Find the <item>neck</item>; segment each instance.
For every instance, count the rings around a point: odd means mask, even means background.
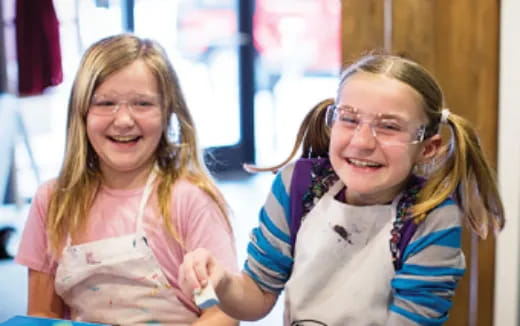
[[[389,203],[394,199],[397,194],[390,194],[386,196],[370,195],[366,195],[357,193],[353,193],[349,192],[347,187],[345,194],[345,200],[348,204],[357,206],[380,205],[385,205]]]
[[[406,180],[390,189],[387,189],[383,192],[367,194],[357,193],[350,191],[350,193],[347,185],[345,196],[345,200],[348,204],[360,206],[373,205],[382,205],[390,203],[404,190],[406,196],[415,196],[423,186],[425,181],[421,178],[413,175]]]
[[[112,189],[127,190],[139,188],[143,187],[146,183],[148,177],[153,167],[153,163],[144,167],[129,171],[116,171],[109,168],[102,169],[102,173],[103,177],[102,183],[107,187]]]

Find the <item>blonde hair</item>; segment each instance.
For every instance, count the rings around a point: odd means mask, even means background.
[[[456,200],[463,213],[465,220],[473,231],[485,239],[490,229],[496,232],[502,229],[505,222],[503,205],[498,191],[495,173],[484,156],[477,133],[470,123],[462,117],[450,112],[446,122],[451,131],[451,135],[436,158],[440,158],[435,170],[429,175],[424,186],[419,192],[417,201],[411,208],[412,214],[418,223],[425,218],[427,213],[451,196]],[[346,68],[341,75],[338,94],[348,78],[358,72],[364,72],[384,75],[402,82],[413,88],[421,95],[424,110],[429,120],[426,130],[425,139],[439,133],[441,121],[441,113],[445,105],[442,90],[431,74],[418,64],[410,60],[397,56],[376,54],[365,56]],[[307,157],[327,156],[330,137],[330,132],[325,126],[326,107],[334,103],[334,99],[327,99],[315,106],[306,116],[300,127],[295,144],[288,158],[276,166],[265,168],[246,166],[248,171],[275,171],[292,160],[303,142],[302,156]]]
[[[67,137],[64,161],[49,202],[46,230],[49,237],[49,246],[53,254],[59,255],[67,236],[77,235],[85,227],[89,212],[101,183],[102,178],[95,153],[86,136],[86,118],[92,96],[97,87],[109,76],[138,60],[142,60],[154,75],[159,85],[164,130],[155,153],[156,161],[159,168],[159,183],[157,187],[158,206],[166,227],[173,237],[182,245],[182,241],[170,218],[170,197],[172,186],[179,178],[184,178],[199,187],[213,199],[226,219],[230,232],[231,228],[228,215],[228,207],[222,195],[217,188],[202,162],[196,138],[194,123],[179,85],[179,80],[163,48],[154,41],[140,38],[130,34],[121,34],[102,39],[89,47],[83,57],[72,88],[68,106]],[[175,113],[179,122],[181,143],[175,144],[168,141],[167,134],[172,112]]]

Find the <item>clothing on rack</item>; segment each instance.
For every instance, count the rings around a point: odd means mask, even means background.
[[[18,89],[19,95],[37,95],[42,93],[44,89],[50,86],[55,86],[61,83],[63,78],[59,30],[59,24],[52,0],[40,0],[36,1],[26,0],[16,0],[16,45],[18,65]]]

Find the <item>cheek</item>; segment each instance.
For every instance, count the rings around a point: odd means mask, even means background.
[[[348,141],[347,137],[343,137],[341,134],[340,130],[337,128],[332,127],[330,134],[329,152],[333,152],[339,150],[345,146],[347,145]]]
[[[154,119],[147,122],[145,127],[143,129],[147,131],[148,134],[155,138],[160,138],[163,132],[163,128],[162,121],[161,119]]]
[[[329,157],[332,167],[337,171],[342,167],[345,162],[343,157],[343,153],[348,146],[349,141],[347,137],[342,137],[338,130],[332,127],[331,132],[329,147]]]
[[[92,143],[93,138],[95,134],[96,127],[95,123],[92,119],[87,117],[87,119],[85,127],[88,140]]]
[[[95,117],[91,117],[87,116],[85,127],[86,134],[88,141],[95,150],[97,151],[99,144],[104,137],[104,131],[106,127],[106,123],[99,119]]]
[[[389,161],[389,163],[400,170],[406,171],[407,174],[412,170],[418,160],[420,152],[416,149],[412,148],[396,148],[393,150],[389,150],[385,151],[386,156]]]
[[[100,123],[99,119],[96,119],[96,117],[87,116],[86,123],[86,130],[88,134],[94,134],[100,127]]]
[[[421,147],[416,147],[412,145],[412,147],[402,153],[401,155],[408,157],[412,166],[417,162],[420,160],[422,149]]]

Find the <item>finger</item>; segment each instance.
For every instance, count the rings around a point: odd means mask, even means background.
[[[193,266],[193,270],[196,275],[196,276],[201,287],[205,287],[207,283],[210,276],[209,271],[210,271],[211,257],[206,253],[204,253],[196,259]]]
[[[193,259],[192,254],[189,254],[184,257],[184,260],[180,267],[179,272],[179,282],[185,290],[186,294],[191,294],[192,291],[201,287],[201,285],[196,273],[195,274],[194,265],[195,263]]]
[[[185,268],[186,268],[182,263],[179,267],[178,282],[180,288],[183,293],[187,294],[191,292],[189,284],[187,284],[185,274]]]
[[[220,281],[222,272],[222,268],[214,258],[212,258],[208,263],[207,270],[208,268],[208,277],[214,286],[215,285]]]

